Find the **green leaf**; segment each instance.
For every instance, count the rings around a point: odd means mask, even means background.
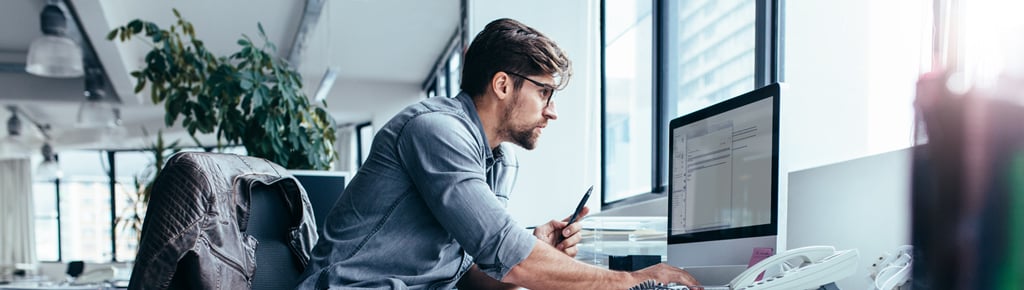
[[[131,21],[127,24],[127,26],[131,34],[135,34],[141,32],[143,28],[143,23],[140,19],[136,19]]]
[[[153,85],[150,90],[151,102],[154,104],[158,104],[162,101],[161,100],[160,96],[157,91],[159,86]]]
[[[154,23],[150,22],[146,22],[145,25],[145,31],[147,36],[152,36],[162,34],[159,32],[161,32],[158,26]]]
[[[144,88],[146,84],[146,80],[143,78],[138,78],[137,81],[137,83],[134,88],[134,93],[136,93],[136,94],[142,91]]]
[[[248,90],[252,89],[253,85],[253,84],[249,79],[245,78],[244,78],[240,80],[240,87],[244,90]]]
[[[118,29],[114,29],[109,32],[106,36],[106,39],[109,41],[113,40],[117,35],[119,30],[119,27]]]
[[[169,114],[165,114],[165,116],[164,120],[165,126],[169,126],[167,127],[173,126],[173,125],[176,120],[176,116],[177,115],[168,113]]]
[[[183,19],[179,11],[172,9],[178,22],[165,30],[148,21],[135,20],[108,33],[109,41],[119,37],[121,41],[130,40],[133,35],[144,31],[155,46],[145,56],[144,67],[131,74],[136,80],[135,91],[139,92],[149,85],[153,104],[163,104],[165,124],[172,127],[180,116],[183,126],[194,140],[198,133],[216,133],[216,144],[243,144],[250,155],[262,157],[290,168],[307,168],[326,169],[337,155],[333,150],[334,135],[333,120],[324,108],[311,106],[302,89],[301,75],[289,67],[287,61],[276,56],[276,45],[268,40],[262,24],[258,23],[261,43],[258,47],[249,37],[243,34],[237,42],[240,46],[236,52],[216,56],[205,48],[203,41],[195,37],[193,24]]]

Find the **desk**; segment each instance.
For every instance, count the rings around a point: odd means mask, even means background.
[[[582,232],[583,237],[578,247],[579,251],[576,257],[577,260],[600,267],[608,267],[608,256],[643,255],[660,255],[665,262],[666,252],[667,217],[630,217],[608,216],[590,216],[581,221],[583,228]]]

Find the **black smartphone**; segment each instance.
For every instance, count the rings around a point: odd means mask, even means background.
[[[591,185],[582,198],[572,215],[569,219],[567,226],[573,224],[583,209],[588,200],[590,196],[594,186],[592,185]]]

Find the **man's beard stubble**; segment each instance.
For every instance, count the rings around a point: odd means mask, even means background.
[[[532,132],[536,126],[532,125],[517,127],[513,123],[513,116],[520,100],[520,95],[516,94],[513,98],[508,107],[505,108],[503,115],[504,122],[502,125],[501,135],[506,135],[511,142],[527,150],[532,150],[536,148],[537,136]]]

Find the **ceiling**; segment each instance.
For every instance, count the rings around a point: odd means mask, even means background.
[[[367,96],[368,92],[395,86],[416,87],[424,81],[456,31],[459,20],[460,0],[413,1],[409,0],[321,0],[295,1],[263,0],[68,0],[60,2],[69,14],[77,16],[82,28],[80,43],[85,48],[90,44],[107,75],[116,102],[121,109],[123,129],[119,135],[110,135],[110,130],[76,128],[74,123],[79,105],[83,100],[84,78],[60,79],[36,77],[17,69],[24,64],[29,44],[42,34],[39,28],[39,15],[47,1],[39,0],[4,0],[0,5],[0,85],[0,105],[15,105],[32,118],[53,128],[51,132],[57,148],[139,147],[143,142],[139,128],[146,127],[151,133],[163,127],[163,109],[150,103],[147,94],[132,94],[134,83],[128,72],[140,69],[148,44],[139,38],[126,43],[106,41],[105,37],[109,31],[134,19],[148,20],[166,28],[174,19],[172,8],[179,10],[184,18],[194,24],[197,36],[216,55],[228,55],[238,49],[236,42],[244,34],[258,39],[257,23],[261,23],[269,38],[279,49],[277,56],[288,59],[303,21],[307,3],[323,2],[319,16],[308,23],[302,50],[292,61],[303,76],[306,93],[312,97],[328,67],[337,67],[338,77],[327,98],[328,109],[339,123],[368,121],[378,102],[366,98],[387,98],[391,96]],[[102,136],[125,136],[136,141],[111,140]],[[7,110],[0,110],[0,120],[5,121],[10,117]]]

